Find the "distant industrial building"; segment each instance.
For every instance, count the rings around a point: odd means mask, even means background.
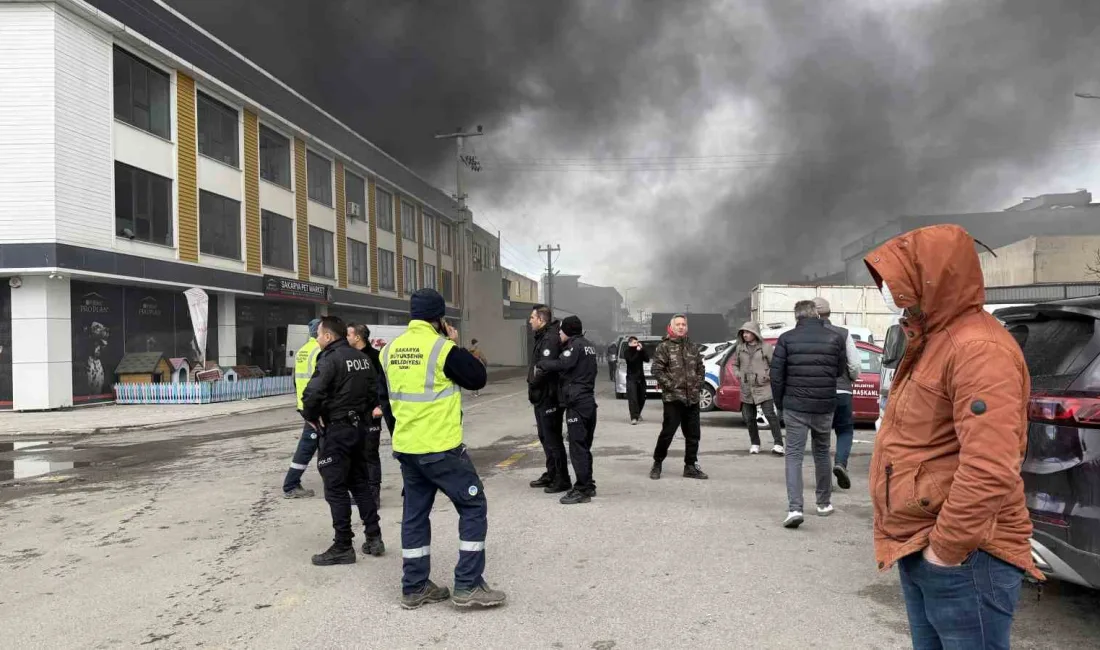
[[[557,317],[562,311],[578,315],[584,324],[587,337],[595,343],[611,343],[623,330],[626,313],[623,307],[623,296],[613,287],[598,286],[580,282],[579,275],[558,275],[553,278],[551,291],[554,311]],[[545,274],[542,279],[543,293],[543,302],[549,302],[550,298],[546,296],[547,280]]]

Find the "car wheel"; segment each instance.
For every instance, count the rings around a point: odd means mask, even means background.
[[[713,389],[709,384],[705,384],[700,392],[700,412],[708,412],[713,411],[715,407],[714,400],[715,395]]]

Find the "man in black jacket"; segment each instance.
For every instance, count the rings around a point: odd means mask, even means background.
[[[536,367],[539,372],[560,372],[561,399],[566,408],[566,418],[570,447],[569,449],[576,480],[570,491],[559,500],[563,504],[588,503],[597,492],[593,478],[591,449],[597,420],[597,405],[595,399],[595,384],[599,369],[595,347],[583,336],[581,320],[575,316],[569,316],[560,323],[560,338],[564,348],[558,360],[539,360]]]
[[[315,373],[304,390],[302,415],[320,434],[317,466],[323,480],[325,497],[330,507],[335,535],[333,545],[323,553],[312,557],[313,565],[355,564],[356,558],[352,543],[354,536],[351,525],[351,504],[354,497],[364,523],[366,540],[362,550],[366,554],[381,556],[384,552],[376,503],[370,488],[367,455],[368,429],[372,412],[378,404],[377,371],[367,356],[349,345],[346,336],[346,325],[338,317],[322,317],[318,330],[317,340],[322,349],[318,359]]]
[[[626,388],[631,424],[636,425],[641,419],[641,413],[644,408],[647,396],[647,388],[644,368],[644,364],[649,362],[650,358],[644,347],[636,337],[632,336],[628,338],[624,354],[624,360],[626,364]]]
[[[560,323],[553,319],[549,306],[539,304],[534,306],[529,318],[529,324],[534,335],[534,345],[529,361],[528,384],[529,401],[533,405],[538,436],[546,457],[546,471],[537,479],[530,483],[531,488],[543,488],[547,494],[566,492],[572,487],[563,435],[563,410],[559,402],[559,378],[557,372],[536,372],[536,364],[540,361],[553,361],[558,359],[561,352]]]
[[[795,304],[796,327],[780,336],[775,347],[771,363],[771,384],[774,401],[782,406],[787,429],[786,448],[786,479],[789,507],[783,526],[796,529],[803,521],[803,490],[802,467],[807,435],[811,435],[816,475],[817,515],[826,517],[834,512],[831,503],[832,475],[830,448],[832,422],[836,407],[836,378],[848,371],[845,343],[838,334],[826,328],[823,320],[818,316],[813,301],[801,301]]]
[[[382,473],[380,455],[380,437],[382,429],[382,409],[379,405],[373,409],[368,429],[367,448],[367,459],[370,470],[369,483],[376,503],[376,507],[380,508],[380,494]],[[347,328],[347,339],[351,346],[367,355],[376,371],[378,376],[379,395],[385,380],[380,359],[380,352],[372,344],[370,338],[370,329],[366,324],[348,323]]]

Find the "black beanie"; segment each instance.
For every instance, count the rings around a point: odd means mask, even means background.
[[[443,318],[446,312],[446,306],[442,295],[432,289],[418,289],[410,298],[410,319],[430,322]]]
[[[582,334],[582,321],[576,316],[569,316],[561,321],[561,331],[570,337],[577,336]]]

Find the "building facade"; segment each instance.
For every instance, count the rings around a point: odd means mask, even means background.
[[[625,314],[622,295],[613,287],[598,286],[580,282],[580,275],[556,275],[549,288],[552,295],[543,302],[551,301],[556,316],[566,312],[577,315],[583,322],[587,337],[596,344],[606,344],[615,340],[618,335],[624,332],[624,322]],[[543,275],[543,286],[548,287],[547,278]]]
[[[502,276],[504,280],[507,293],[506,298],[511,301],[523,303],[539,303],[539,285],[538,281],[506,268],[502,268]]]
[[[448,300],[450,316],[460,318],[463,260],[456,202],[344,125],[162,3],[60,0],[0,4],[0,219],[0,404],[17,409],[47,409],[112,399],[113,370],[125,353],[162,351],[166,356],[258,367],[270,374],[287,374],[287,327],[326,313],[365,323],[407,323],[407,296],[421,286],[437,288]],[[209,298],[203,347],[184,290],[201,288]],[[500,248],[473,249],[479,258],[498,259]]]

